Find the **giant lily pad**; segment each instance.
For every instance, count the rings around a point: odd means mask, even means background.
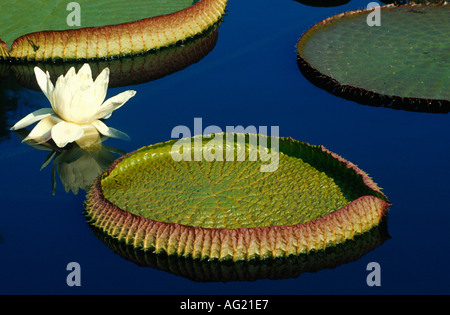
[[[323,249],[343,242],[369,230],[380,222],[390,204],[377,186],[366,174],[351,163],[320,146],[314,146],[291,139],[260,136],[258,147],[253,140],[256,135],[226,133],[216,135],[213,139],[200,136],[185,139],[181,147],[176,140],[145,147],[119,158],[94,184],[87,197],[86,212],[90,224],[110,236],[145,251],[188,257],[196,259],[241,260],[285,257]],[[270,162],[262,158],[263,153],[273,157],[278,156],[278,167],[268,171],[260,171]],[[181,151],[184,159],[178,158]]]
[[[79,8],[67,10],[68,1],[46,1],[39,1],[39,9],[35,1],[28,1],[14,2],[2,4],[0,15],[0,59],[25,60],[71,60],[103,58],[136,54],[155,49],[166,47],[201,33],[216,23],[224,13],[227,0],[180,0],[162,1],[158,0],[136,1],[98,0],[94,1],[78,0]],[[79,10],[79,26],[70,22],[70,16],[75,10]]]
[[[450,6],[444,3],[423,5],[415,4],[399,6],[391,5],[380,7],[380,26],[369,26],[367,20],[373,18],[368,14],[375,14],[373,9],[354,11],[336,15],[315,25],[302,36],[297,45],[300,68],[307,78],[319,86],[333,93],[362,103],[417,111],[448,112],[450,107],[450,69],[449,56],[450,38],[447,31],[450,26]]]

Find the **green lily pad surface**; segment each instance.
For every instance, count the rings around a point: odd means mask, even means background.
[[[321,249],[348,239],[377,225],[389,205],[386,198],[368,176],[353,165],[320,146],[313,146],[287,138],[259,138],[267,142],[268,146],[257,146],[247,134],[243,147],[235,134],[218,134],[214,139],[197,137],[188,140],[188,147],[179,147],[177,140],[145,147],[120,159],[93,185],[86,203],[86,211],[92,225],[110,235],[142,249],[197,258],[210,258],[239,260],[254,257],[276,257],[302,253],[314,249]],[[270,171],[262,171],[266,165],[276,166]],[[184,155],[182,160],[178,154],[182,151]],[[235,142],[228,142],[235,137]]]
[[[262,161],[247,161],[241,161],[209,162],[204,159],[198,162],[176,162],[169,153],[170,144],[158,148],[152,147],[140,151],[124,161],[102,180],[102,186],[105,198],[122,209],[136,215],[157,221],[209,228],[245,228],[264,227],[302,223],[317,219],[338,209],[360,196],[372,193],[360,179],[354,178],[347,183],[342,178],[330,176],[294,155],[280,153],[280,168],[274,172],[261,172]],[[135,163],[149,159],[149,163]],[[207,138],[203,144],[207,145]]]
[[[64,60],[97,59],[130,55],[170,46],[202,33],[219,21],[224,12],[227,0],[176,0],[166,1],[160,0],[132,1],[103,0],[89,1],[83,0],[75,2],[42,0],[38,1],[9,2],[2,5],[0,12],[0,59],[33,61],[50,60]]]
[[[382,7],[379,11],[380,25],[369,26],[368,19],[374,21],[374,10],[360,10],[334,16],[319,23],[305,33],[298,43],[298,51],[301,68],[309,79],[332,92],[340,95],[381,102],[387,105],[394,103],[402,103],[414,109],[415,104],[422,102],[432,105],[436,111],[447,111],[450,99],[450,37],[447,32],[450,27],[450,6],[446,4],[413,5],[396,6],[392,5]]]
[[[145,1],[139,0],[120,1],[114,0],[96,0],[94,1],[82,0],[75,1],[80,5],[80,26],[67,24],[67,18],[76,9],[67,9],[69,1],[55,0],[57,1],[43,0],[38,1],[32,0],[23,0],[19,1],[4,1],[1,6],[0,15],[0,37],[10,48],[13,41],[20,36],[37,31],[52,30],[59,30],[76,29],[84,27],[97,27],[117,24],[135,21],[146,18],[172,13],[187,8],[199,0],[172,0],[168,1],[150,0]]]

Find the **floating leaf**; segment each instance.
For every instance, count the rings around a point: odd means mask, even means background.
[[[227,0],[182,0],[162,1],[158,0],[136,1],[99,0],[95,1],[82,0],[77,2],[80,6],[80,27],[69,25],[71,11],[67,9],[67,1],[41,1],[38,10],[35,1],[25,1],[3,4],[0,13],[0,38],[4,39],[0,47],[0,59],[25,60],[74,60],[103,58],[136,54],[159,48],[166,47],[201,33],[216,23],[224,13]]]
[[[371,9],[354,11],[336,15],[317,24],[305,33],[298,42],[299,66],[306,77],[319,86],[335,94],[364,103],[419,111],[448,112],[450,107],[450,69],[449,56],[450,38],[447,33],[450,26],[450,6],[446,4],[438,4],[420,5],[413,4],[401,6],[388,5],[379,8],[380,26],[370,26],[368,22],[376,12]]]
[[[185,139],[182,146],[175,140],[142,148],[119,159],[95,182],[87,197],[86,214],[91,224],[110,236],[147,251],[191,257],[195,259],[245,260],[257,257],[262,259],[301,254],[335,245],[371,229],[379,223],[390,204],[375,183],[363,172],[354,165],[321,146],[314,146],[287,138],[259,136],[259,145],[255,144],[256,135],[226,133],[216,135],[213,139],[199,136]],[[271,171],[260,171],[275,161],[279,164]]]

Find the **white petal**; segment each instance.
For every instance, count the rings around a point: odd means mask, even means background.
[[[64,79],[68,80],[69,79],[75,76],[76,74],[75,68],[73,67],[71,67],[68,71],[64,77]]]
[[[67,81],[65,77],[63,76],[65,75],[60,75],[57,79],[57,80],[55,84],[55,89],[58,90],[65,86],[66,85],[66,81]]]
[[[130,138],[127,134],[116,129],[108,127],[108,126],[101,121],[100,120],[96,120],[91,124],[94,125],[101,134],[108,137],[117,138],[127,140],[131,139]]]
[[[85,63],[79,70],[77,74],[77,77],[82,80],[92,80],[92,72],[89,64],[87,63]]]
[[[61,118],[65,119],[66,112],[68,111],[68,106],[72,98],[72,93],[68,87],[67,80],[62,74],[56,82],[52,100],[51,104],[54,110]],[[72,67],[71,70],[75,68]],[[68,74],[71,71],[69,70]]]
[[[132,90],[128,90],[108,99],[101,105],[99,110],[96,114],[96,118],[98,119],[106,116],[113,112],[115,110],[119,108],[123,105],[132,97],[136,94],[136,91]]]
[[[96,119],[95,115],[101,103],[96,104],[94,92],[94,87],[92,82],[88,82],[81,80],[75,81],[77,80],[67,81],[63,79],[57,82],[54,94],[54,99],[53,108],[58,115],[65,120],[74,122],[78,124],[84,124]]]
[[[37,82],[42,91],[46,96],[51,103],[52,101],[52,96],[54,89],[53,83],[51,82],[49,73],[44,73],[39,67],[35,67],[34,70]]]
[[[97,104],[101,105],[104,101],[107,93],[107,90],[109,82],[109,77],[110,73],[109,68],[105,68],[97,77],[94,83],[94,91],[96,99]]]
[[[100,107],[101,103],[96,103],[96,100],[94,90],[94,85],[87,84],[79,87],[75,93],[70,101],[70,105],[69,109],[65,114],[67,118],[65,120],[73,122],[79,124],[85,124],[89,123],[97,118],[96,114]]]
[[[53,127],[54,126],[60,121],[61,121],[58,117],[54,116],[51,115],[41,120],[23,140],[23,142],[33,140],[36,144],[40,144],[45,142],[49,140],[51,137],[51,131]]]
[[[48,92],[47,97],[51,103],[51,105],[54,99],[53,95],[54,93],[55,88],[50,78],[50,75],[48,71],[46,72],[47,80],[47,90]],[[53,108],[53,105],[52,106]]]
[[[42,108],[31,113],[17,122],[10,130],[12,130],[12,131],[24,128],[34,123],[51,115],[55,113],[52,108]]]
[[[51,133],[52,138],[55,142],[57,146],[61,148],[65,146],[69,143],[73,142],[81,138],[84,132],[81,126],[69,122],[61,121],[52,128]]]

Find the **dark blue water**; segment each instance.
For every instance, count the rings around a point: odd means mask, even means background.
[[[161,78],[137,84],[112,88],[108,92],[108,97],[132,88],[138,94],[107,121],[108,125],[124,131],[131,137],[131,141],[108,139],[105,144],[128,152],[146,145],[169,140],[174,126],[183,125],[193,129],[194,117],[201,117],[204,126],[279,126],[280,134],[313,144],[321,144],[356,164],[371,175],[393,204],[388,213],[387,227],[390,238],[354,259],[345,260],[312,272],[288,273],[286,279],[263,279],[248,281],[202,282],[158,268],[140,266],[118,255],[94,234],[83,215],[84,191],[66,193],[57,173],[56,192],[52,196],[51,165],[39,170],[48,153],[23,144],[15,133],[2,135],[0,145],[1,188],[0,233],[0,294],[448,294],[450,278],[448,268],[450,248],[449,235],[450,221],[449,202],[450,118],[448,114],[422,113],[363,105],[337,97],[314,86],[301,74],[297,65],[295,45],[302,34],[317,22],[334,14],[365,7],[369,1],[354,1],[335,7],[311,7],[295,1],[231,0],[215,46],[204,58],[184,69]],[[49,106],[43,94],[10,82],[3,80],[9,99],[17,97],[17,107],[7,111],[7,123],[11,125],[34,109]],[[69,287],[66,282],[66,265],[76,261],[81,267],[81,286]],[[366,268],[371,261],[380,265],[381,286],[368,286],[366,279],[369,273]]]

